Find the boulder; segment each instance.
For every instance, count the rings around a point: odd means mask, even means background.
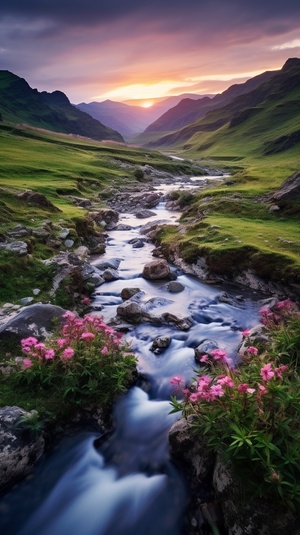
[[[271,201],[275,201],[279,207],[287,202],[294,201],[300,201],[300,171],[298,171],[292,175],[285,180],[281,186],[271,197]]]
[[[116,228],[119,218],[119,214],[115,211],[111,209],[103,209],[99,211],[91,214],[92,218],[98,225],[102,225],[106,227],[106,229],[111,230],[115,228]]]
[[[300,535],[300,511],[287,510],[277,499],[276,504],[271,499],[263,498],[251,498],[251,496],[247,496],[247,481],[243,481],[239,479],[230,464],[226,464],[218,457],[213,474],[213,482],[217,500],[220,502],[224,518],[225,525],[228,535],[255,535],[259,534],[266,535],[274,535],[288,533],[295,535]]]
[[[103,279],[107,282],[109,282],[117,280],[120,278],[119,273],[115,270],[111,268],[107,268],[102,274]]]
[[[218,349],[218,344],[214,340],[206,339],[205,338],[194,350],[194,354],[196,362],[199,363],[201,357],[207,354],[210,354],[212,350]]]
[[[167,285],[167,289],[172,293],[177,293],[182,292],[185,288],[185,286],[179,282],[177,281],[172,281]]]
[[[63,308],[49,304],[33,304],[24,308],[13,318],[0,327],[0,343],[11,340],[15,342],[27,337],[32,336],[39,338],[45,338],[53,329],[54,323],[66,312]]]
[[[111,268],[117,270],[121,262],[121,259],[117,258],[113,258],[109,260],[103,260],[98,262],[98,261],[93,264],[95,267],[101,270],[106,270],[104,269]]]
[[[42,432],[34,433],[30,430],[30,419],[35,417],[36,411],[27,412],[19,407],[14,406],[12,407],[4,407],[0,409],[0,488],[3,488],[29,473],[44,452],[45,443]]]
[[[31,190],[26,190],[26,191],[19,194],[18,195],[19,199],[26,202],[27,203],[38,206],[41,208],[45,208],[50,211],[53,212],[61,212],[61,210],[59,209],[50,202],[45,195],[42,194]]]
[[[160,354],[161,353],[167,348],[168,348],[171,342],[171,337],[166,335],[164,336],[160,336],[155,339],[152,344],[150,350],[151,351],[156,354]]]
[[[133,296],[139,293],[140,293],[141,290],[138,288],[123,288],[121,292],[121,298],[125,300],[131,299]]]
[[[142,316],[142,308],[140,304],[135,301],[129,300],[123,303],[117,307],[117,314],[130,323],[136,323],[140,321]]]
[[[18,224],[20,225],[17,225],[6,233],[9,238],[18,239],[20,239],[30,235],[31,233],[31,229],[28,229],[26,226],[22,225]]]
[[[140,210],[135,213],[135,217],[139,219],[141,219],[155,216],[156,214],[156,213],[147,209],[142,209],[144,210]]]
[[[162,259],[156,259],[144,265],[143,272],[142,274],[144,278],[152,280],[155,280],[167,278],[170,276],[170,268],[166,260]]]
[[[10,251],[15,254],[19,256],[24,256],[28,254],[28,246],[26,242],[22,241],[12,241],[14,242],[6,243],[0,243],[0,249],[4,249]]]

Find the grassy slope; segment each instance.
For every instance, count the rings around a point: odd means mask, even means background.
[[[231,123],[232,118],[221,127],[210,132],[204,130],[196,133],[189,140],[176,147],[176,153],[186,158],[191,158],[214,167],[221,167],[234,174],[228,186],[222,186],[200,194],[186,216],[187,232],[179,238],[180,248],[188,260],[195,260],[199,254],[204,254],[217,272],[225,271],[234,272],[234,266],[243,267],[244,260],[266,278],[286,280],[286,276],[300,281],[300,239],[299,226],[300,210],[299,203],[294,203],[279,212],[269,213],[270,204],[266,203],[269,194],[277,190],[285,179],[300,168],[299,153],[300,146],[299,141],[286,150],[276,153],[277,140],[299,130],[300,102],[300,89],[296,88],[287,95],[283,94],[279,98],[266,100],[260,107],[259,111],[242,122]],[[212,113],[202,120],[202,124],[214,123],[222,118],[223,110]],[[178,235],[168,230],[162,239],[168,243],[178,240]],[[204,216],[205,228],[199,227],[199,215]],[[219,226],[212,232],[211,226]]]
[[[130,148],[122,144],[95,141],[63,134],[57,134],[36,129],[16,127],[0,123],[0,241],[5,241],[5,233],[17,224],[22,224],[33,229],[48,220],[62,227],[66,226],[71,229],[77,244],[85,240],[85,233],[89,227],[87,210],[76,207],[68,195],[91,199],[99,207],[104,206],[106,196],[112,187],[117,189],[123,185],[137,183],[135,173],[140,165],[149,164],[158,169],[173,172],[174,174],[187,173],[193,174],[192,166],[171,160],[157,152]],[[0,250],[0,303],[31,295],[32,289],[46,280],[50,283],[51,277],[38,261],[58,253],[46,243],[31,236],[27,241],[32,255],[28,257],[16,257]],[[43,207],[20,200],[17,194],[25,190],[33,190],[46,196],[59,211],[55,212]],[[42,290],[46,291],[48,286],[43,284]]]

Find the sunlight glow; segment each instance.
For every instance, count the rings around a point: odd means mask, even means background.
[[[107,99],[117,100],[138,99],[150,102],[150,99],[162,97],[170,92],[176,88],[182,87],[182,88],[190,86],[190,81],[182,82],[184,81],[179,82],[177,81],[170,81],[154,83],[144,84],[134,84],[126,86],[119,87],[108,92],[104,94],[91,97],[94,99],[98,99],[100,98],[104,100]]]
[[[141,102],[141,107],[146,108],[151,108],[149,107],[153,106],[154,103],[151,101],[146,101],[142,103]]]

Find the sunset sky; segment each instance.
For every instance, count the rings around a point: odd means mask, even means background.
[[[300,0],[74,0],[0,0],[0,69],[6,69],[26,79],[30,86],[39,90],[53,91],[57,89],[64,91],[73,103],[97,101],[108,99],[122,101],[132,99],[146,99],[150,103],[152,98],[190,92],[195,93],[218,93],[234,83],[241,82],[266,70],[280,69],[288,57],[300,57]]]

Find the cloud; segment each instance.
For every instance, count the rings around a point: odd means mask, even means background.
[[[293,41],[287,42],[280,45],[274,46],[273,45],[272,50],[284,50],[289,49],[300,48],[300,39],[294,39]]]
[[[27,79],[31,86],[50,91],[57,89],[65,91],[73,102],[88,101],[95,95],[120,95],[119,87],[127,95],[145,86],[156,91],[160,88],[169,94],[177,89],[209,87],[211,93],[214,82],[217,91],[221,84],[228,85],[246,74],[280,67],[287,58],[288,43],[298,42],[300,19],[300,2],[295,0],[246,0],[242,3],[237,0],[123,0],[55,0],[0,0],[1,67]]]

